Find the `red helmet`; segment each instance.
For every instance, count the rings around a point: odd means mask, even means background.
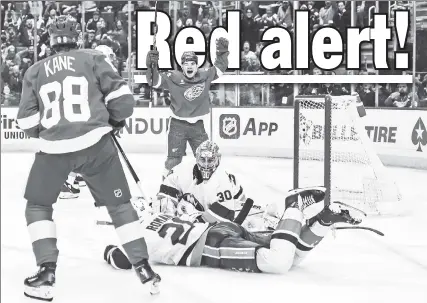
[[[59,16],[56,21],[51,24],[49,28],[50,42],[51,47],[59,45],[63,45],[76,44],[77,46],[77,41],[79,34],[76,29],[76,23],[73,19],[66,16]]]
[[[189,61],[194,61],[197,65],[198,63],[198,58],[195,52],[189,51],[187,51],[183,53],[181,59],[181,64],[185,64],[183,63]]]

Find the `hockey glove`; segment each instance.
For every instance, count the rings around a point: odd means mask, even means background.
[[[153,64],[156,66],[158,65],[159,56],[159,52],[156,50],[150,50],[147,54],[146,60],[146,64],[147,68],[151,68]]]
[[[113,128],[112,132],[111,133],[115,136],[120,137],[120,130],[126,125],[126,121],[125,120],[118,122],[110,118],[108,122]]]
[[[228,52],[228,48],[229,42],[226,38],[222,37],[221,37],[216,40],[216,55],[219,56],[227,52]]]
[[[229,53],[228,48],[229,43],[227,39],[222,37],[221,37],[216,40],[216,57],[214,65],[223,73],[225,72],[228,66],[228,57]]]
[[[197,199],[193,194],[189,193],[185,193],[180,199],[178,203],[177,208],[178,209],[181,202],[184,208],[189,210],[192,209],[188,206],[190,205],[196,211],[203,211],[205,210],[203,206]],[[184,211],[184,213],[189,213],[189,211]],[[180,211],[179,209],[178,212]]]

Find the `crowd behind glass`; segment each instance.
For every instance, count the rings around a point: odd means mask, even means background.
[[[427,45],[427,2],[421,1],[415,4],[411,1],[261,1],[158,1],[158,9],[167,12],[171,17],[174,25],[172,39],[179,29],[188,26],[198,26],[208,37],[213,28],[225,23],[225,10],[230,9],[240,9],[242,18],[241,27],[241,69],[234,74],[245,74],[249,73],[262,74],[272,73],[263,70],[259,60],[260,51],[263,45],[260,38],[263,30],[269,27],[276,26],[286,27],[293,33],[294,9],[310,10],[310,28],[311,32],[323,26],[334,26],[345,35],[345,28],[349,26],[365,27],[371,24],[374,12],[388,13],[390,26],[394,25],[391,11],[398,9],[410,10],[413,21],[415,11],[416,24],[412,22],[406,47],[411,57],[411,69],[407,71],[374,71],[372,60],[372,47],[366,43],[362,48],[362,69],[351,74],[413,74],[413,84],[365,84],[353,85],[331,84],[239,84],[218,84],[212,85],[210,97],[213,105],[218,106],[292,106],[294,96],[298,94],[311,95],[327,94],[336,95],[347,95],[357,91],[366,107],[396,107],[427,108],[427,60],[425,60]],[[117,59],[114,63],[122,75],[128,82],[134,93],[138,106],[167,106],[169,93],[162,90],[155,91],[152,104],[150,100],[150,92],[146,84],[135,84],[134,75],[143,73],[135,70],[135,11],[139,9],[154,9],[154,1],[44,1],[12,2],[2,1],[1,6],[1,106],[17,106],[19,102],[23,76],[26,70],[35,62],[47,57],[52,53],[47,32],[51,23],[60,15],[69,15],[78,22],[80,36],[78,43],[80,48],[93,48],[102,44],[110,46],[116,54]],[[314,67],[310,71],[304,73],[316,75],[323,74],[339,75],[351,73],[342,68],[327,72]],[[279,71],[285,74],[303,74],[296,71]],[[393,56],[394,45],[390,45],[389,56]]]

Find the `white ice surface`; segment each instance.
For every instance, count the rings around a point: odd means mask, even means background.
[[[86,187],[82,189],[82,194],[79,199],[60,201],[56,204],[54,218],[56,222],[60,255],[58,263],[55,303],[143,303],[147,302],[224,303],[303,302],[354,303],[387,302],[427,303],[427,172],[397,168],[388,168],[395,178],[404,196],[404,214],[396,217],[373,217],[366,219],[363,225],[377,228],[385,233],[385,238],[366,231],[337,231],[335,240],[331,233],[316,247],[302,264],[285,275],[250,274],[205,268],[183,268],[156,265],[155,269],[162,275],[161,293],[157,296],[150,296],[147,287],[141,285],[133,271],[116,271],[105,264],[102,257],[105,244],[118,243],[114,231],[108,226],[96,226],[97,211],[93,206],[93,201]],[[21,153],[1,153],[1,301],[6,303],[25,302],[37,302],[23,296],[23,281],[26,276],[33,274],[36,268],[24,216],[25,203],[23,192],[30,167],[34,158],[33,154]],[[292,185],[292,164],[291,160],[241,157],[223,157],[222,164],[227,166],[242,183],[247,194],[259,203],[273,201],[280,202],[284,194]],[[149,195],[155,194],[160,182],[164,159],[164,155],[130,154],[129,158],[146,187]],[[138,195],[136,187],[129,177],[133,194]]]

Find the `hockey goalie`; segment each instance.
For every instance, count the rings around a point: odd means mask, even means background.
[[[180,200],[184,199],[193,204],[198,211],[208,211],[210,206],[214,203],[218,202],[230,210],[226,218],[233,220],[236,212],[240,210],[246,201],[246,197],[242,187],[238,182],[235,175],[226,170],[221,164],[221,154],[217,144],[209,140],[201,143],[196,150],[195,156],[195,160],[185,161],[177,165],[174,169],[170,171],[161,185],[157,197],[158,200],[153,202],[154,211],[169,214],[174,214],[174,210]]]
[[[268,226],[274,229],[270,232],[252,232],[240,224],[235,222],[234,210],[221,198],[222,189],[229,190],[234,200],[245,201],[243,191],[234,178],[219,168],[218,146],[210,140],[202,143],[196,155],[196,164],[184,170],[184,165],[176,167],[161,186],[159,196],[164,197],[153,203],[153,209],[140,207],[134,202],[141,220],[141,229],[147,244],[151,260],[157,263],[180,266],[203,266],[251,272],[286,273],[292,266],[300,263],[305,257],[322,239],[335,223],[346,223],[356,225],[362,221],[346,205],[336,202],[324,207],[305,225],[304,212],[308,207],[316,204],[320,207],[324,202],[326,188],[322,187],[299,188],[289,191],[282,204],[267,209],[264,218],[268,217]],[[114,245],[108,245],[105,249],[104,260],[116,269],[130,269],[131,267],[127,257],[120,248]],[[224,182],[226,186],[221,187],[219,180],[231,180]],[[206,185],[197,190],[197,185]]]

